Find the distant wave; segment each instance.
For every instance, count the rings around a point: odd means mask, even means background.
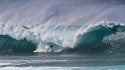
[[[125,25],[120,23],[108,23],[102,22],[104,23],[99,23],[92,25],[93,24],[86,26],[88,27],[76,25],[62,26],[58,26],[54,27],[49,25],[44,25],[33,27],[35,28],[26,29],[21,26],[17,27],[9,26],[2,24],[1,23],[0,32],[0,52],[3,52],[7,50],[7,49],[11,49],[11,51],[16,52],[34,52],[32,51],[40,52],[44,52],[41,50],[47,46],[53,45],[55,47],[53,48],[56,52],[56,50],[63,50],[60,52],[72,52],[97,53],[106,53],[121,52],[125,52],[124,50],[125,42]]]

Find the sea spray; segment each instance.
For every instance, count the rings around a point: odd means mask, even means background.
[[[37,49],[33,51],[43,52],[42,51],[43,51],[46,46],[50,46],[53,45],[55,51],[60,50],[64,51],[65,50],[68,48],[69,49],[73,52],[96,53],[104,52],[111,51],[111,49],[116,47],[124,46],[124,38],[125,28],[124,24],[117,23],[111,22],[103,22],[93,25],[88,25],[87,27],[75,25],[70,25],[65,27],[65,26],[57,26],[53,28],[53,26],[51,25],[45,25],[45,29],[44,26],[44,25],[37,26],[32,28],[32,26],[30,29],[28,26],[24,26],[29,28],[28,29],[27,29],[22,26],[16,26],[18,27],[10,26],[6,26],[5,24],[1,24],[0,34],[4,36],[4,35],[6,36],[7,35],[17,40],[21,40],[26,39],[26,40],[31,42],[35,44]],[[116,43],[115,47],[114,47],[113,43]],[[113,37],[119,37],[118,39]],[[121,42],[119,44],[119,41],[123,41]],[[29,46],[29,48],[33,48],[31,47]],[[123,49],[125,47],[121,48]],[[121,49],[120,47],[119,51]],[[122,46],[121,44],[122,42]],[[64,50],[62,50],[63,48]],[[41,51],[39,50],[43,50]],[[19,28],[21,29],[18,29]],[[42,31],[43,30],[45,31]],[[18,33],[15,33],[16,32]]]

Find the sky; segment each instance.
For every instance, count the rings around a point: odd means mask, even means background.
[[[124,14],[125,10],[125,0],[0,0],[0,23],[2,23],[14,25],[26,25],[30,24],[35,25],[45,24],[52,25],[71,25],[75,24],[76,25],[91,24],[103,21],[110,22],[116,22],[125,23],[125,18]]]

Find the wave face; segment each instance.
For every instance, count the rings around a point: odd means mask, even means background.
[[[0,53],[28,53],[32,52],[36,49],[36,45],[30,42],[29,42],[25,39],[19,40],[13,39],[13,38],[6,35],[0,35]]]
[[[94,53],[112,53],[117,51],[118,52],[122,52],[120,51],[124,52],[125,40],[125,26],[121,24],[107,23],[109,24],[103,23],[102,24],[92,25],[94,26],[89,26],[85,29],[81,31],[77,34],[75,40],[74,45],[75,49],[74,47],[73,50],[81,52]]]
[[[66,51],[67,52],[85,52],[89,53],[110,52],[115,52],[119,51],[120,52],[124,52],[124,46],[125,37],[124,39],[125,29],[125,25],[124,27],[125,21],[125,16],[123,15],[125,11],[125,4],[123,0],[120,1],[116,0],[110,0],[112,1],[104,0],[106,1],[98,0],[68,0],[38,0],[19,0],[0,0],[0,30],[1,46],[1,52],[5,50],[2,49],[7,49],[3,47],[6,47],[10,49],[14,52],[45,52],[44,48],[52,45],[54,46],[53,50],[57,51],[61,50],[62,52]],[[11,42],[6,42],[6,40],[8,40]]]
[[[83,26],[73,25],[65,27],[66,26],[59,26],[55,28],[51,28],[54,27],[49,25],[48,26],[44,33],[40,30],[43,30],[44,25],[32,28],[28,29],[30,28],[26,29],[26,28],[21,26],[17,33],[12,27],[11,26],[7,28],[6,27],[6,25],[1,24],[1,26],[5,26],[5,27],[1,28],[0,34],[1,33],[0,39],[1,43],[0,47],[1,51],[2,52],[7,49],[11,49],[14,52],[34,52],[32,51],[39,52],[47,52],[44,50],[46,46],[50,46],[53,45],[55,51],[59,50],[63,50],[60,52],[69,52],[92,53],[116,53],[114,52],[120,53],[124,53],[125,39],[125,26],[124,24],[116,23],[108,23],[102,22],[94,25],[89,25],[85,27]],[[16,33],[14,33],[15,31]]]

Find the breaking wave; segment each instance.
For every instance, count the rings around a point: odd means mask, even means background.
[[[67,49],[70,51],[74,52],[78,51],[76,52],[92,53],[98,53],[96,54],[101,53],[124,53],[125,47],[125,28],[124,24],[110,23],[99,23],[101,24],[89,25],[87,28],[83,29],[81,28],[76,35],[74,39],[74,48],[72,49]]]
[[[53,45],[54,47],[54,51],[55,51],[61,50],[61,52],[72,52],[97,53],[113,53],[115,52],[124,53],[125,39],[125,26],[124,24],[116,23],[108,23],[102,22],[92,25],[93,24],[86,26],[73,25],[65,26],[57,26],[55,27],[51,25],[40,25],[35,27],[25,26],[10,26],[6,24],[0,24],[0,52],[8,51],[8,50],[15,53],[20,52],[18,53],[29,52],[47,52],[44,50],[46,46],[50,46]]]
[[[29,1],[23,0],[12,0],[14,1],[6,0],[0,0],[0,52],[9,52],[18,53],[29,52],[46,52],[49,47],[50,46],[54,46],[53,48],[54,52],[69,52],[100,53],[101,53],[124,52],[125,40],[125,16],[123,15],[125,11],[125,5],[124,1],[112,0],[111,1],[105,0],[106,1],[97,0],[91,1],[93,0],[68,0],[70,1],[64,0],[34,0],[27,0]],[[104,21],[105,22],[100,22],[100,21]]]

